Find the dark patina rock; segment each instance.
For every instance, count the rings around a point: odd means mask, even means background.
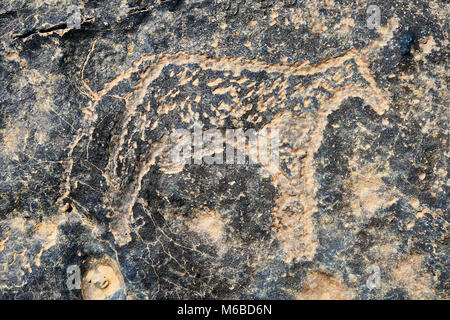
[[[0,299],[254,299],[449,299],[449,198],[448,3],[444,1],[373,1],[379,10],[380,23],[373,28],[367,1],[340,1],[118,0],[104,1],[82,0],[4,0],[0,5],[0,253]],[[228,164],[172,164],[169,159],[176,142],[170,137],[176,129],[194,130],[199,124],[204,129],[278,130],[280,135],[279,162]],[[231,147],[251,158],[247,148]]]

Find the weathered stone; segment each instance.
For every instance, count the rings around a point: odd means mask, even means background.
[[[449,186],[448,20],[449,4],[444,1],[374,1],[380,10],[380,26],[366,1],[284,1],[112,0],[104,2],[91,0],[7,0],[0,3],[0,299],[150,299],[177,298],[340,299],[449,299]],[[170,136],[177,129],[194,130],[199,124],[204,129],[278,130],[280,135],[279,162],[240,164],[173,164],[169,159],[176,143]],[[71,278],[70,265],[80,269],[80,288],[70,288]],[[251,160],[254,156],[247,148],[236,148]]]

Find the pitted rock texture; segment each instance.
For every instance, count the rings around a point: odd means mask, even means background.
[[[380,9],[380,28],[368,28],[367,1],[345,1],[113,0],[5,0],[0,7],[0,299],[448,299],[450,290],[449,249],[449,181],[448,1],[373,1]],[[244,164],[174,164],[168,159],[176,143],[170,136],[177,129],[193,130],[199,124],[205,129],[279,130],[280,136],[280,162]],[[80,267],[80,288],[70,288],[67,284],[69,266]],[[81,28],[74,26],[69,6],[79,7]],[[374,265],[380,270],[378,287],[369,286]],[[250,158],[248,149],[233,146]]]

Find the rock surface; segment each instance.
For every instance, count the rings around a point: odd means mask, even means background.
[[[380,25],[369,29],[373,16],[366,1],[334,0],[322,1],[134,0],[7,0],[0,2],[0,280],[0,299],[229,299],[449,299],[449,182],[448,1],[372,1],[380,10]],[[235,165],[227,164],[190,164],[175,166],[166,160],[175,143],[169,138],[175,129],[192,129],[200,123],[204,129],[275,129],[280,131],[280,163]],[[69,266],[80,267],[79,288],[68,287]]]

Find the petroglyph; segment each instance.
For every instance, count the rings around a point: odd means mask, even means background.
[[[448,4],[435,0],[378,2],[376,18],[365,1],[351,1],[343,5],[335,1],[158,1],[24,1],[7,0],[0,5],[0,83],[0,299],[448,299],[448,159],[447,20]],[[277,132],[276,153],[251,146],[251,133]],[[172,161],[184,136],[192,139],[191,162]],[[227,139],[228,133],[240,131],[249,142],[247,148],[240,139]],[[220,153],[226,160],[229,150],[238,161],[209,162]],[[212,133],[224,138],[223,147],[212,142]]]
[[[289,174],[273,162],[263,167],[269,172],[274,185],[281,191],[273,211],[273,227],[283,245],[286,255],[286,261],[301,257],[312,258],[317,244],[311,216],[316,210],[313,156],[321,143],[323,130],[327,122],[327,116],[339,107],[340,103],[348,97],[360,97],[380,115],[388,108],[386,93],[376,86],[361,55],[353,49],[342,55],[314,65],[304,63],[280,64],[268,64],[261,61],[225,57],[217,59],[185,52],[170,54],[146,55],[136,62],[132,68],[119,75],[92,96],[98,101],[123,79],[128,78],[145,63],[149,66],[139,74],[141,78],[135,89],[124,97],[126,102],[120,128],[112,138],[113,147],[104,177],[108,183],[111,215],[114,219],[110,226],[118,245],[124,245],[130,241],[129,221],[140,187],[140,182],[156,159],[167,157],[170,147],[165,144],[167,136],[150,144],[146,158],[135,164],[133,135],[139,136],[141,140],[151,140],[145,137],[145,131],[160,125],[157,119],[150,120],[145,108],[138,111],[139,107],[150,104],[150,98],[156,100],[157,112],[177,118],[190,130],[197,121],[214,128],[252,126],[279,129],[287,146],[286,157],[280,159],[289,165]],[[125,157],[138,168],[134,178],[124,187],[117,168]],[[153,82],[166,77],[170,78],[170,87],[152,89]],[[222,96],[218,104],[214,99],[215,95]],[[214,74],[214,79],[209,81],[208,73]],[[258,80],[264,74],[265,81]],[[200,106],[204,113],[199,113]]]

